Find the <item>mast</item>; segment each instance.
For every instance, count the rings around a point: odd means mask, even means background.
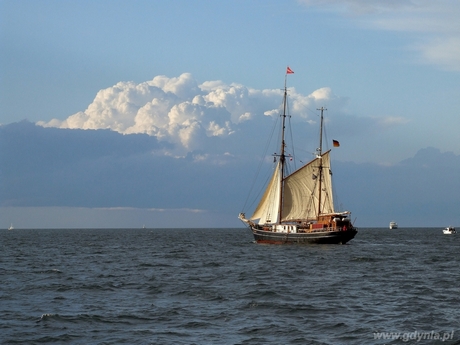
[[[322,156],[322,145],[323,125],[323,111],[328,109],[322,107],[318,109],[316,109],[321,111],[320,124],[320,141],[318,150],[319,150],[318,154],[320,166],[319,164],[319,181],[318,202],[318,213],[317,218],[321,214],[322,210],[321,211],[322,187],[322,175],[323,171]]]
[[[284,94],[283,105],[282,124],[281,140],[280,159],[280,194],[280,198],[278,214],[278,222],[281,223],[282,216],[283,198],[283,184],[284,176],[285,154],[285,121],[286,117],[287,95],[287,73],[285,79]]]

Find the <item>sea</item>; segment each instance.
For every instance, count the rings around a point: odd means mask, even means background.
[[[344,245],[262,245],[254,243],[252,235],[247,228],[221,229],[22,229],[0,231],[0,344],[313,344],[460,344],[460,234],[444,235],[441,228],[400,228],[396,230],[381,228],[360,228],[356,238]]]

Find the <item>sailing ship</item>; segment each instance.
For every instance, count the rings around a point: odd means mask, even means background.
[[[323,115],[324,107],[319,108],[321,112],[320,123],[320,134],[319,147],[316,151],[316,157],[308,163],[291,173],[287,172],[287,158],[292,159],[291,155],[286,153],[285,130],[287,99],[287,74],[294,73],[288,68],[285,79],[283,106],[281,117],[280,155],[275,154],[276,167],[261,199],[252,216],[247,219],[244,212],[239,214],[239,219],[247,225],[252,232],[257,243],[276,244],[304,244],[311,243],[344,244],[354,238],[357,232],[350,219],[351,215],[350,211],[336,212],[334,208],[332,184],[332,176],[330,160],[330,150],[323,152],[322,142],[323,130]],[[333,145],[338,147],[339,143],[335,141]]]
[[[9,230],[13,230],[14,228],[12,222],[10,226],[8,229]]]

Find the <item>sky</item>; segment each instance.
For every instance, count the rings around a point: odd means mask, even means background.
[[[289,109],[295,134],[306,137],[306,145],[298,150],[307,160],[317,145],[318,107],[326,107],[327,138],[341,141],[340,150],[334,150],[333,161],[348,179],[343,181],[342,196],[363,226],[384,226],[396,215],[408,225],[422,226],[419,214],[441,206],[429,204],[453,189],[448,180],[419,169],[420,157],[426,158],[424,169],[430,169],[428,162],[458,162],[460,117],[460,2],[452,0],[407,0],[191,1],[48,1],[0,0],[0,83],[1,165],[0,226],[7,227],[12,221],[18,227],[120,227],[148,225],[154,227],[240,226],[235,215],[244,201],[251,183],[241,182],[256,170],[268,134],[279,112],[287,65],[295,72],[287,77],[289,92]],[[398,200],[429,190],[430,196],[424,205],[407,210],[407,204],[398,207],[380,200],[385,186],[401,176],[388,177],[410,163],[419,185],[406,174],[411,186]],[[367,196],[376,202],[363,203],[353,195],[367,183],[373,188]],[[446,214],[430,214],[430,226],[457,221]],[[155,174],[157,185],[126,167],[130,165]],[[442,209],[448,211],[459,200],[453,196]],[[112,175],[106,181],[92,169]],[[125,166],[125,175],[115,169],[116,163]],[[125,187],[124,179],[134,179],[138,182]],[[182,166],[183,171],[172,174],[167,172]],[[51,173],[57,180],[43,182]],[[76,184],[68,191],[65,180]],[[448,169],[438,165],[438,174]],[[460,165],[448,167],[456,173]],[[91,142],[107,149],[95,149]],[[430,178],[446,184],[438,186]],[[69,200],[60,195],[65,190]]]

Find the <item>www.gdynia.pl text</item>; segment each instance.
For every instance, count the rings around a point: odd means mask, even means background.
[[[427,332],[421,332],[417,331],[409,332],[374,332],[374,339],[395,340],[399,339],[405,342],[412,340],[420,341],[423,340],[439,340],[443,341],[452,340],[454,335],[453,329],[451,332],[437,332],[433,331]]]

